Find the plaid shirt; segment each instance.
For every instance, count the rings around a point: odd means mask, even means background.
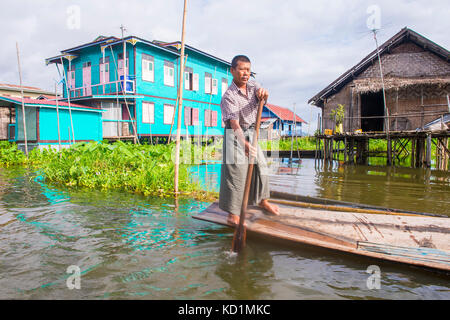
[[[257,90],[262,87],[256,82],[252,81],[247,82],[247,96],[235,85],[234,80],[232,83],[224,94],[221,101],[221,109],[223,122],[225,123],[229,120],[239,120],[239,123],[242,129],[247,129],[256,122],[256,119],[259,101],[256,95]]]

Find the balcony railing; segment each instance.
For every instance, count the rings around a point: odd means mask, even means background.
[[[124,80],[119,80],[111,82],[92,85],[90,86],[86,86],[75,88],[69,88],[70,96],[72,98],[77,98],[90,96],[97,95],[125,94],[134,93],[135,91],[135,81],[130,79]]]

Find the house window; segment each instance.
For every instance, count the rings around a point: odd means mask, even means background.
[[[222,78],[221,87],[221,95],[223,96],[226,91],[228,88],[228,80],[226,78]]]
[[[119,53],[118,56],[118,69],[119,77],[123,75],[124,74],[123,69],[123,53]],[[126,67],[127,73],[128,75],[129,65],[129,55],[127,51],[126,56]]]
[[[211,94],[212,80],[212,75],[210,73],[206,72],[205,73],[205,93],[210,94]]]
[[[164,61],[164,85],[170,86],[174,86],[174,63],[169,61]]]
[[[100,76],[100,80],[99,83],[103,84],[108,82],[110,81],[109,72],[109,64],[110,62],[109,57],[104,57],[106,58],[100,58],[99,65]]]
[[[214,95],[218,94],[218,80],[213,78],[212,81],[212,94]]]
[[[172,124],[172,120],[174,115],[174,111],[175,107],[173,105],[169,105],[165,104],[164,106],[164,110],[163,123],[166,124]]]
[[[205,109],[205,127],[216,127],[217,125],[217,111]]]
[[[74,89],[75,87],[75,68],[72,64],[71,66],[68,70],[68,76],[67,74],[68,79],[68,83],[69,89]]]
[[[153,124],[154,122],[154,103],[148,102],[143,102],[142,105],[142,123],[146,123]]]
[[[185,68],[184,77],[184,82],[185,90],[193,90],[193,69],[188,67]]]
[[[145,82],[146,81],[154,82],[154,57],[143,53],[142,58],[142,78]]]

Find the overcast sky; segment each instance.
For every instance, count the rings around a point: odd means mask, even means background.
[[[367,19],[374,14],[367,13],[368,6],[375,5],[379,8],[381,27],[378,36],[380,43],[385,41],[406,26],[414,30],[447,49],[450,49],[450,0],[411,1],[405,0],[383,0],[379,1],[335,0],[296,1],[284,0],[188,0],[186,43],[199,49],[229,61],[237,54],[245,54],[250,57],[258,81],[269,90],[269,102],[293,109],[295,102],[298,115],[311,123],[311,127],[305,126],[306,131],[315,129],[318,109],[307,104],[307,100],[313,96],[360,60],[375,48],[373,37],[367,26]],[[92,0],[72,1],[50,0],[20,0],[10,1],[0,0],[0,19],[2,27],[2,38],[0,66],[0,82],[19,84],[15,42],[19,43],[24,85],[36,86],[53,91],[55,80],[59,79],[55,65],[46,66],[44,59],[59,54],[61,50],[94,40],[99,35],[120,36],[120,25],[127,27],[126,35],[135,35],[148,40],[155,39],[169,41],[180,40],[183,8],[183,0]],[[75,12],[79,8],[79,25]]]

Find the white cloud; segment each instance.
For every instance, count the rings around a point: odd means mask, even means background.
[[[359,61],[374,48],[374,41],[366,25],[368,6],[374,4],[380,6],[382,29],[379,33],[380,44],[403,28],[407,26],[446,48],[450,47],[449,29],[450,3],[446,0],[413,1],[401,0],[357,1],[353,0],[305,1],[226,0],[220,1],[188,0],[186,40],[188,44],[229,61],[236,54],[247,54],[251,59],[259,81],[270,90],[270,102],[291,108],[295,102],[300,115],[314,127],[317,119],[316,111],[311,115],[311,107],[307,106],[307,100]],[[15,43],[19,41],[24,83],[53,91],[53,79],[58,77],[55,66],[45,66],[44,59],[58,54],[61,50],[91,41],[100,34],[120,36],[120,25],[124,23],[129,33],[151,40],[180,40],[183,0],[132,0],[128,1],[88,0],[65,2],[52,0],[0,2],[0,18],[3,26],[0,67],[0,82],[18,83]],[[81,21],[80,29],[71,30],[67,28],[67,8],[71,5],[80,5]]]

